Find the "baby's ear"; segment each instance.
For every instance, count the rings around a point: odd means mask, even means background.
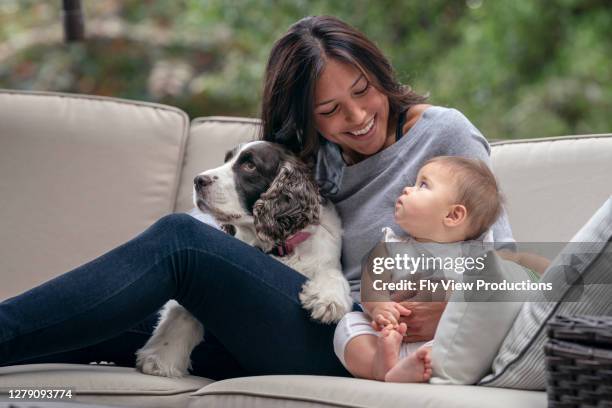
[[[456,204],[451,206],[447,215],[444,219],[445,226],[450,227],[456,227],[462,224],[466,221],[467,217],[467,210],[465,206],[460,204]]]

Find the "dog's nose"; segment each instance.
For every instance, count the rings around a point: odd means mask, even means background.
[[[212,184],[213,181],[211,177],[204,175],[199,175],[194,178],[194,185],[198,188],[202,188]]]

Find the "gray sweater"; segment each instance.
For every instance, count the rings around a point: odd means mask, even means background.
[[[342,220],[344,231],[343,235],[342,258],[343,271],[350,283],[353,298],[359,302],[361,267],[361,260],[382,238],[382,228],[390,226],[397,235],[406,235],[394,221],[394,205],[403,188],[415,183],[418,171],[425,161],[435,156],[446,155],[462,156],[481,159],[490,165],[490,149],[487,141],[483,136],[462,113],[454,109],[433,106],[425,110],[421,117],[414,125],[399,141],[380,152],[356,164],[344,167],[342,179],[338,193],[331,197]],[[496,244],[504,242],[515,242],[505,213],[492,228],[493,238]]]

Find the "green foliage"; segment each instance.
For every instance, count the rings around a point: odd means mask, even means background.
[[[82,0],[86,9],[88,42],[68,45],[62,43],[60,1],[4,0],[0,2],[0,87],[87,93],[161,102],[179,106],[192,116],[217,115],[257,116],[266,61],[272,45],[294,22],[307,15],[335,15],[358,28],[375,41],[393,63],[399,79],[421,93],[429,93],[431,103],[459,108],[491,139],[536,137],[566,134],[611,132],[612,126],[612,36],[608,35],[612,22],[612,8],[607,0],[470,0],[388,1],[272,0],[123,0]]]

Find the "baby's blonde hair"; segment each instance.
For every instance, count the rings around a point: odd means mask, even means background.
[[[455,182],[456,203],[466,206],[469,225],[467,240],[476,239],[491,227],[502,212],[504,200],[494,175],[488,166],[482,160],[453,156],[437,156],[427,161],[424,165],[435,163],[447,167]]]

